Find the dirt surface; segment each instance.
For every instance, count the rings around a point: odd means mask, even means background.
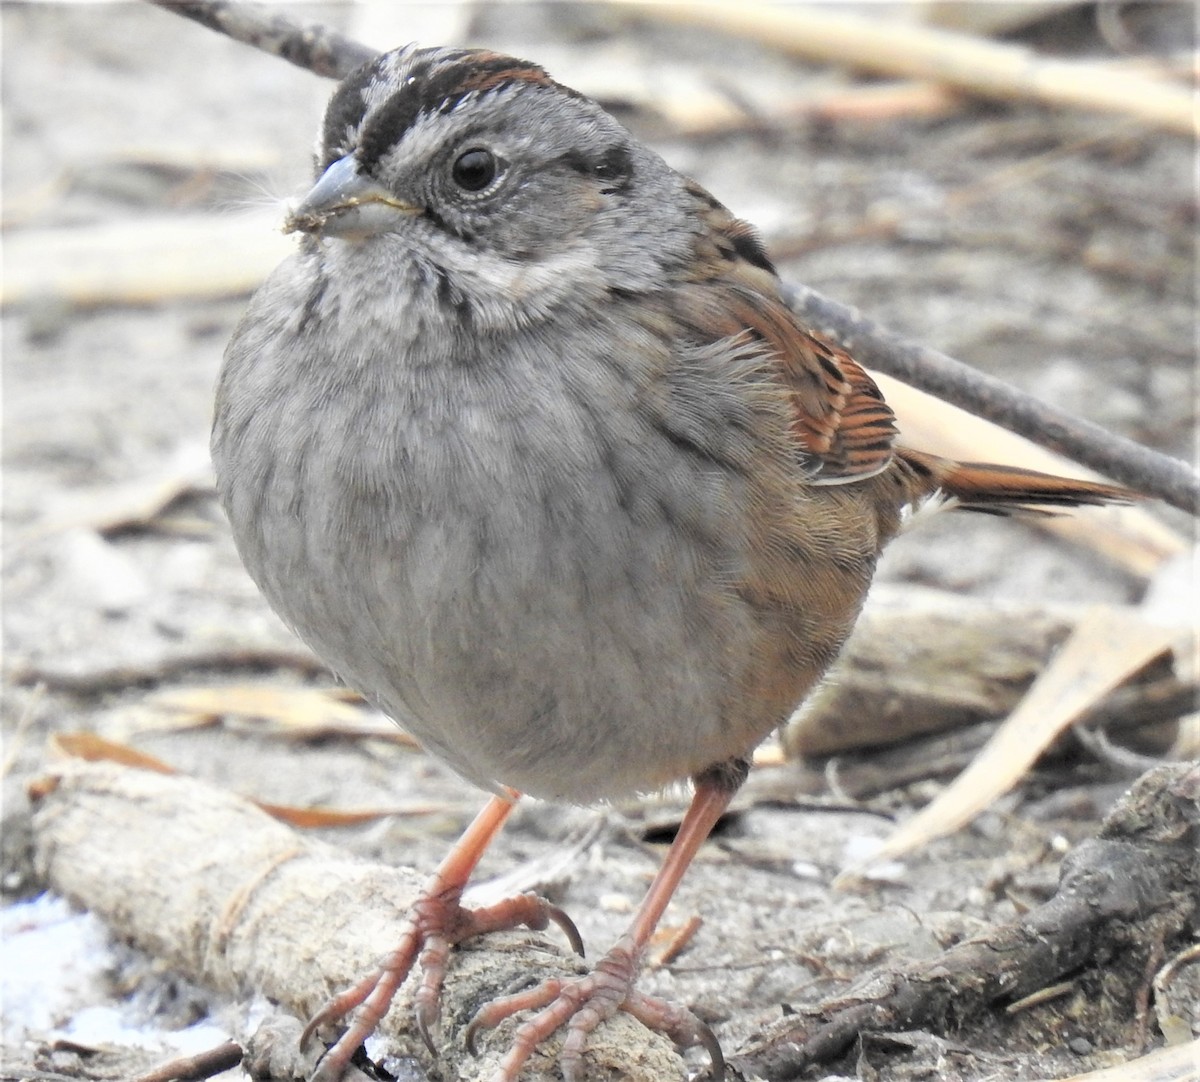
[[[21,901],[38,888],[22,848],[23,784],[42,769],[48,735],[89,729],[127,742],[194,776],[268,802],[348,807],[429,806],[432,812],[323,833],[357,855],[429,869],[483,799],[431,759],[386,741],[336,738],[297,739],[245,725],[179,726],[150,696],[183,685],[308,688],[333,682],[291,666],[171,668],[171,660],[219,650],[242,656],[296,648],[242,571],[203,471],[211,391],[222,351],[245,297],[84,308],[49,290],[4,313],[4,414],[5,886],[11,948],[36,925],[70,927],[81,943],[56,970],[45,946],[31,956],[73,991],[53,1013],[13,1012],[14,1002],[50,993],[7,985],[3,1077],[124,1078],[162,1057],[164,1044],[133,1054],[73,1026],[85,1010],[108,1009],[160,1036],[206,1018],[241,1033],[246,1012],[212,1001],[59,910],[34,913]],[[819,122],[687,140],[635,103],[699,89],[767,110],[773,102],[854,84],[848,74],[786,59],[758,45],[634,20],[602,7],[474,4],[402,8],[406,24],[383,28],[386,10],[305,4],[302,17],[327,20],[384,48],[406,40],[487,45],[543,62],[557,77],[622,109],[628,123],[788,253],[781,272],[1066,408],[1174,455],[1190,457],[1194,443],[1192,147],[1185,140],[1122,121],[1031,107],[967,104],[936,118]],[[819,1000],[881,960],[927,957],[1052,892],[1060,857],[1090,835],[1129,777],[1093,761],[1058,761],[969,829],[845,892],[829,880],[936,789],[924,782],[860,810],[783,807],[748,794],[688,875],[665,921],[674,928],[700,913],[704,924],[677,960],[647,973],[644,988],[694,1005],[732,1053],[790,1004]],[[3,5],[4,223],[10,237],[31,231],[152,222],[158,216],[217,223],[301,188],[328,83],[146,5]],[[1100,1029],[1079,985],[1061,997],[975,1032],[867,1043],[829,1071],[872,1079],[1062,1077],[1136,1054],[1159,1037],[1134,1025],[1135,1004],[1115,997]],[[896,542],[880,577],[990,598],[1138,603],[1148,584],[1020,524],[944,515]],[[615,809],[524,806],[481,867],[484,878],[560,851],[600,824],[554,885],[594,952],[622,931],[683,804],[676,796]],[[130,482],[165,476],[199,479],[146,527],[100,530]],[[1025,33],[1023,40],[1049,52],[1112,58],[1088,5]],[[1139,5],[1127,23],[1148,51],[1185,48],[1190,27],[1184,5]],[[162,678],[121,680],[118,668]]]

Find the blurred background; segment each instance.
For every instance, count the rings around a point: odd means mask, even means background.
[[[163,1036],[220,1010],[202,991],[163,975],[63,909],[30,910],[28,900],[42,885],[30,862],[24,786],[45,767],[47,738],[89,732],[260,800],[286,804],[425,809],[325,834],[361,855],[429,867],[481,798],[437,765],[386,735],[386,723],[344,698],[264,606],[238,563],[213,494],[206,447],[212,392],[222,350],[251,290],[294,242],[278,233],[282,201],[305,188],[318,120],[333,84],[145,3],[3,3],[3,520],[6,950],[41,961],[6,973],[5,1058],[86,1076],[133,1031]],[[639,136],[761,230],[782,274],[1059,406],[1179,458],[1196,457],[1194,145],[1169,103],[1156,113],[1156,91],[1176,102],[1195,73],[1195,14],[1190,4],[1112,2],[744,4],[462,2],[267,5],[268,9],[328,25],[380,49],[407,42],[488,46],[542,63],[556,78],[601,101]],[[726,841],[744,875],[697,866],[675,906],[707,921],[680,966],[656,971],[651,988],[698,1004],[730,1048],[757,1029],[761,1016],[809,988],[852,974],[911,934],[875,914],[888,898],[914,912],[946,914],[947,938],[1012,913],[1011,892],[1044,897],[1063,846],[1091,831],[1130,770],[1074,749],[968,832],[938,844],[876,895],[830,896],[823,882],[865,844],[888,833],[887,821],[829,813],[813,831],[789,803],[830,796],[816,780],[743,804]],[[1013,605],[1054,614],[1041,664],[1082,605],[1159,606],[1184,625],[1195,597],[1186,517],[1150,504],[1156,527],[1124,556],[987,516],[943,516],[900,538],[883,562],[884,589],[950,592],[992,613]],[[525,809],[486,866],[492,873],[604,823],[563,890],[588,942],[611,939],[652,865],[628,836],[656,845],[678,812],[672,801],[621,810]],[[804,928],[764,970],[757,948],[718,929],[762,925],[783,906]],[[858,798],[889,814],[924,804],[947,778],[918,777]],[[839,928],[861,926],[820,973],[803,956]],[[1132,76],[1146,81],[1124,104],[1087,88]],[[68,929],[85,944],[53,967],[49,936]],[[1013,49],[1027,49],[1029,63],[1000,79]],[[863,20],[844,47],[833,33],[845,18]],[[877,1065],[886,1079],[906,1054],[892,1049]],[[925,36],[958,58],[939,69]],[[782,750],[763,769],[793,770]],[[922,927],[923,950],[946,938]],[[1088,1054],[1056,1050],[1083,1069]]]

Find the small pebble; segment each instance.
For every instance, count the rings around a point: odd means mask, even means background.
[[[599,907],[606,912],[621,914],[632,912],[633,904],[628,896],[618,893],[605,893],[600,896],[598,900]]]

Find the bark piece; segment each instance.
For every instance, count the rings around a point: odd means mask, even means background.
[[[782,740],[790,757],[816,757],[900,743],[919,736],[950,731],[1011,714],[1085,614],[1080,607],[994,603],[916,587],[876,588],[830,677],[786,726]],[[1162,665],[1095,704],[1085,719],[1122,729],[1172,719],[1195,708],[1196,677],[1186,656],[1186,629],[1181,628],[1175,666]],[[1139,750],[1164,751],[1174,738],[1175,727],[1166,728],[1149,744],[1138,744]],[[1136,625],[1141,618],[1137,609],[1129,609],[1127,618]]]
[[[800,757],[829,755],[848,750],[897,743],[916,736],[955,729],[983,720],[1002,717],[1013,709],[1057,646],[1070,634],[1074,616],[1064,611],[1037,610],[1028,606],[998,606],[929,591],[878,591],[861,617],[830,679],[813,695],[784,731],[784,745],[789,755]]]
[[[336,991],[356,981],[398,939],[407,908],[422,880],[415,872],[348,859],[331,846],[305,839],[244,800],[191,779],[165,776],[105,763],[66,762],[35,786],[34,828],[36,863],[45,883],[98,915],[121,937],[167,963],[188,978],[234,998],[262,994],[299,1018],[308,1018]],[[445,1079],[487,1079],[508,1046],[514,1022],[480,1037],[481,1054],[476,1060],[466,1054],[461,1033],[481,1004],[528,976],[571,975],[577,963],[553,940],[519,932],[494,934],[455,951],[443,1001],[439,1070]],[[596,1078],[619,1077],[634,1082],[676,1082],[685,1076],[682,1061],[666,1039],[649,1032],[628,1016],[620,1015],[596,1031],[587,1054]],[[379,1031],[399,1053],[429,1062],[415,1027],[408,994],[402,993]],[[522,1076],[532,1082],[558,1079],[553,1038]]]
[[[1200,762],[1159,767],[1142,776],[1109,816],[1099,836],[1082,844],[1064,860],[1056,895],[1018,919],[962,941],[935,958],[904,965],[885,965],[867,974],[841,995],[780,1018],[732,1062],[748,1076],[758,1074],[777,1080],[798,1077],[809,1065],[837,1060],[865,1033],[929,1028],[940,1033],[960,1033],[991,1011],[1000,1019],[1000,1008],[1067,977],[1093,981],[1104,994],[1087,997],[1085,1009],[1109,1012],[1098,1031],[1119,1048],[1137,1030],[1135,1004],[1145,982],[1147,960],[1186,941],[1200,910],[1200,862],[1195,858],[1200,837]]]
[[[1035,102],[1059,108],[1074,108],[1131,118],[1188,137],[1196,127],[1190,92],[1165,78],[1132,69],[1117,69],[1088,60],[1063,59],[1038,53],[1018,43],[993,41],[968,34],[881,19],[874,14],[827,10],[815,5],[774,5],[745,2],[735,5],[666,3],[647,0],[622,0],[623,6],[647,17],[768,43],[782,52],[890,76],[925,78],[984,99]]]
[[[1088,611],[1015,710],[1011,713],[968,768],[932,802],[902,824],[885,842],[874,859],[887,860],[922,847],[930,841],[965,826],[1004,792],[1016,785],[1051,742],[1124,681],[1130,679],[1170,651],[1174,633],[1112,607],[1098,606]]]

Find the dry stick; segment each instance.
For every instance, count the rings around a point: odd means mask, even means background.
[[[889,332],[854,309],[831,300],[806,287],[785,283],[784,297],[795,312],[855,351],[859,360],[1064,455],[1146,495],[1155,497],[1194,515],[1200,515],[1200,477],[1186,463],[1109,432],[1098,425],[1041,402],[998,379],[979,372],[946,355]],[[224,0],[147,0],[321,75],[340,77],[375,54],[371,49],[315,24],[303,24]]]
[[[1058,891],[1051,899],[1010,922],[987,929],[928,960],[888,962],[858,978],[849,989],[812,1007],[796,1004],[793,1013],[767,1025],[733,1062],[746,1076],[795,1079],[810,1066],[839,1059],[864,1032],[893,1032],[927,1028],[942,1032],[968,1026],[973,1019],[995,1015],[996,1006],[1021,999],[1078,971],[1104,969],[1113,998],[1136,987],[1142,977],[1143,959],[1164,944],[1183,944],[1200,906],[1200,868],[1194,859],[1200,828],[1200,766],[1180,762],[1144,774],[1109,815],[1098,837],[1083,842],[1063,861]]]
[[[297,1018],[311,1017],[335,990],[357,982],[386,946],[398,942],[421,880],[411,868],[393,868],[345,857],[343,850],[295,832],[243,799],[196,780],[103,763],[63,760],[32,787],[34,856],[45,884],[101,918],[116,934],[189,979],[243,1002],[259,994]],[[509,1046],[508,1028],[480,1035],[480,1058],[468,1057],[462,1034],[478,1007],[526,976],[565,978],[579,972],[563,941],[523,931],[493,933],[458,949],[443,993],[439,1077],[474,1082],[490,1077]],[[668,1040],[621,1012],[596,1032],[588,1045],[589,1077],[622,1078],[629,1082],[662,1082],[683,1077],[682,1062]],[[377,1032],[390,1053],[416,1052],[428,1067],[416,1025],[410,983]],[[522,1072],[522,1082],[553,1082],[561,1077],[554,1060],[539,1059]],[[279,1050],[284,1056],[297,1052],[294,1036]],[[270,1077],[294,1077],[273,1070]]]
[[[1147,124],[1192,137],[1197,129],[1194,103],[1189,88],[1136,70],[1045,56],[1019,44],[992,41],[973,35],[840,11],[829,11],[813,5],[773,5],[744,1],[739,4],[666,3],[661,0],[622,0],[621,6],[646,18],[704,28],[761,42],[778,51],[896,77],[925,78],[980,97],[1003,100],[1025,100],[1139,118]]]
[[[215,670],[225,673],[232,669],[255,670],[290,669],[307,676],[327,672],[325,664],[300,645],[289,647],[235,645],[200,649],[161,656],[140,664],[123,664],[76,670],[18,663],[7,674],[10,682],[17,685],[43,685],[47,690],[83,696],[96,695],[142,685],[158,685],[197,671]]]
[[[1142,493],[1158,498],[1193,515],[1200,514],[1200,477],[1187,464],[1111,432],[1098,425],[1039,400],[990,375],[981,372],[945,354],[887,330],[854,308],[832,300],[809,288],[785,282],[783,296],[794,312],[818,329],[839,340],[861,363],[893,376],[1076,461]]]
[[[352,40],[318,23],[299,23],[287,17],[228,0],[147,0],[152,4],[192,20],[227,36],[322,76],[340,79],[377,55],[377,51]]]
[[[215,1047],[198,1054],[173,1060],[139,1076],[132,1082],[190,1082],[207,1079],[238,1066],[242,1062],[244,1053],[241,1045],[233,1041],[227,1041]]]

